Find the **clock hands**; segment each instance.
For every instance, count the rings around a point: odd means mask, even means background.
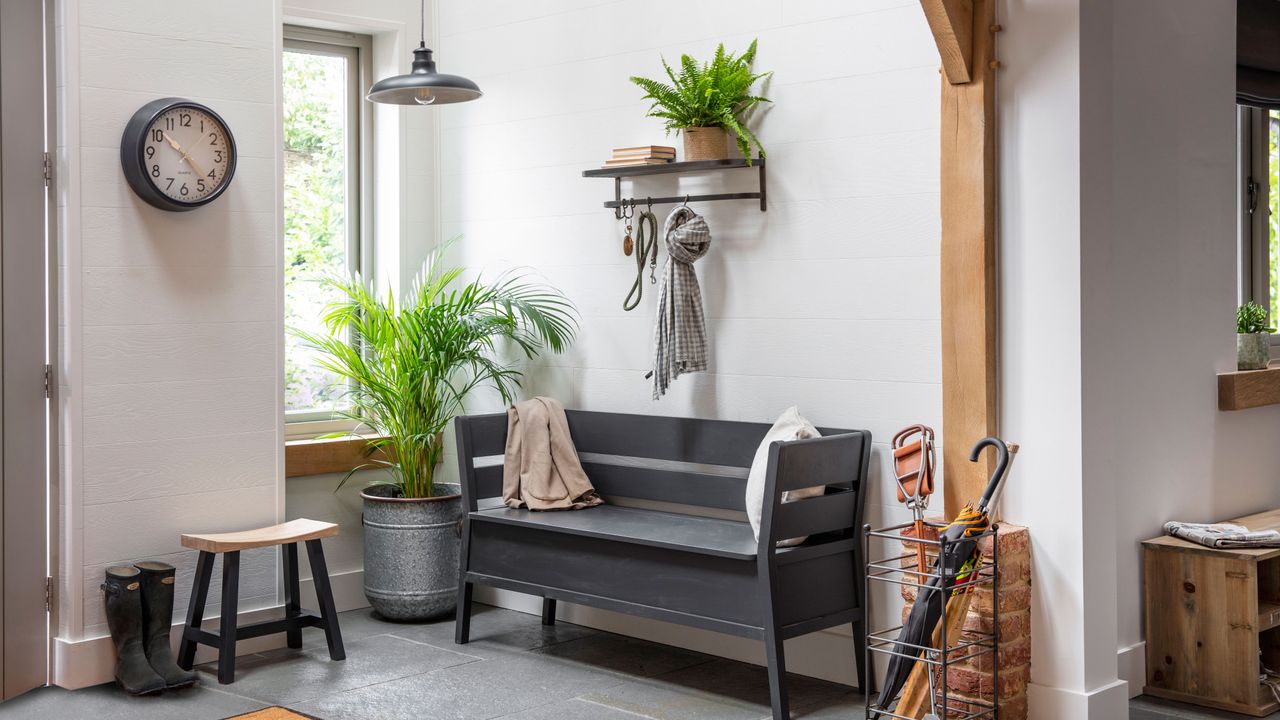
[[[166,133],[162,133],[163,137],[170,145],[170,146],[181,154],[184,161],[186,161],[191,168],[196,171],[199,176],[204,177],[206,174],[182,146]]]

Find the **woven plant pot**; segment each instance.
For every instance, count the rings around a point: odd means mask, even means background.
[[[729,158],[728,147],[728,136],[724,129],[719,127],[704,127],[702,128],[685,128],[681,131],[683,135],[685,160],[689,161],[704,160],[721,160]]]

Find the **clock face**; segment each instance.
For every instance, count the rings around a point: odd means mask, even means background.
[[[234,175],[236,156],[234,140],[224,121],[212,109],[173,97],[147,104],[136,113],[126,129],[122,144],[122,163],[126,177],[136,193],[151,204],[166,210],[188,210],[210,202],[224,191]]]

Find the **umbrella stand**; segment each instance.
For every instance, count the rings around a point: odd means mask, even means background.
[[[959,700],[948,696],[946,679],[949,669],[961,660],[997,652],[999,619],[998,590],[995,584],[999,561],[994,541],[997,528],[992,527],[972,537],[976,541],[989,536],[993,538],[993,554],[989,562],[977,565],[963,581],[948,583],[951,597],[942,607],[942,616],[927,645],[905,643],[899,637],[902,625],[866,633],[866,667],[871,667],[873,657],[899,658],[914,665],[901,693],[881,706],[876,706],[874,693],[866,693],[865,718],[895,718],[901,720],[919,720],[932,710],[941,720],[998,720],[997,697]],[[906,551],[884,557],[873,556],[870,551],[873,538],[884,541],[888,547],[901,547],[903,530],[914,530],[914,521],[876,530],[864,525],[864,557],[869,558],[864,575],[868,598],[873,583],[889,585],[895,588],[910,587],[916,590],[918,603],[926,592],[937,593],[942,581],[942,569],[937,564],[919,576],[915,571],[915,551]],[[974,589],[989,585],[993,594],[993,631],[986,633],[971,631],[960,637]],[[946,538],[932,540],[920,537],[920,547],[932,547],[938,558],[945,552]],[[926,521],[928,526],[941,530],[946,524]],[[994,687],[998,687],[998,669],[993,669]],[[946,643],[940,643],[943,627],[946,631]]]

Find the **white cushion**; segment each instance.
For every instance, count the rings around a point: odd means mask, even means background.
[[[758,448],[753,460],[746,487],[745,505],[748,518],[755,536],[758,542],[764,496],[770,444],[774,442],[820,437],[818,430],[798,413],[798,409],[793,406],[784,411],[765,436]],[[825,486],[819,486],[783,492],[782,503],[818,496],[825,492]],[[783,547],[801,544],[806,538],[802,537],[779,541],[778,546]]]

